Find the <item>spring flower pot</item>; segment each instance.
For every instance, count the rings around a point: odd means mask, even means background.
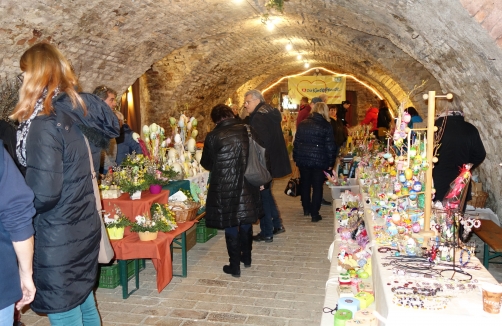
[[[141,191],[139,191],[141,190],[137,191],[131,194],[130,192],[129,196],[130,194],[130,199],[133,200],[141,199]]]
[[[157,184],[153,184],[155,185],[150,185],[149,190],[151,194],[159,194],[161,192],[162,188],[162,186]]]
[[[138,232],[139,237],[141,241],[149,241],[157,239],[158,231],[154,232],[144,231],[146,232]]]
[[[110,240],[118,240],[123,239],[124,235],[124,227],[112,227],[106,229]]]

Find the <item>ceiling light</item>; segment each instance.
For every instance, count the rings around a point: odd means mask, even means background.
[[[310,64],[307,62],[305,62],[304,66],[305,68],[309,68]]]
[[[289,51],[291,51],[293,47],[291,41],[289,41],[286,46],[286,50]]]
[[[297,55],[297,60],[301,60],[302,59],[302,55],[300,54]]]

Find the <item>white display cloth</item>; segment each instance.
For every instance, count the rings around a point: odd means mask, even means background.
[[[391,254],[378,253],[378,246],[374,246],[372,258],[372,278],[375,295],[375,302],[370,305],[369,310],[375,310],[380,316],[379,326],[433,326],[437,325],[456,326],[472,325],[477,326],[502,326],[502,314],[490,314],[483,311],[482,304],[482,295],[480,289],[458,294],[450,300],[446,309],[438,310],[424,310],[400,307],[392,303],[393,294],[391,290],[392,284],[395,279],[391,270],[381,265],[388,260],[383,258]],[[338,301],[338,277],[341,271],[337,269],[338,262],[337,257],[341,240],[337,232],[336,207],[340,207],[342,200],[336,200],[333,206],[334,220],[334,247],[328,281],[326,285],[326,293],[323,307],[334,309]],[[471,265],[480,265],[480,270],[469,269],[465,271],[473,275],[473,279],[477,279],[479,283],[485,282],[497,284],[497,282],[489,272],[485,269],[477,258],[471,255]],[[372,217],[370,206],[365,204],[365,225],[372,243],[375,239],[373,229],[375,222]],[[321,326],[334,325],[334,316],[329,313],[322,313]],[[366,200],[363,194],[363,203]],[[382,219],[378,224],[383,224]],[[420,278],[427,281],[432,280]],[[391,282],[391,286],[386,284]]]

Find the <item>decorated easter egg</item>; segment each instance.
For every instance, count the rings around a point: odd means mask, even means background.
[[[413,185],[413,190],[417,192],[420,192],[422,189],[422,185],[420,181],[415,181]]]
[[[400,173],[398,178],[401,183],[404,183],[406,181],[406,177],[404,173]]]
[[[409,193],[409,197],[411,200],[415,200],[417,198],[417,194],[416,191],[412,190],[410,190]]]
[[[190,138],[187,143],[187,147],[188,151],[193,153],[194,151],[195,153],[196,141],[194,138]]]
[[[198,134],[198,130],[194,129],[196,130],[192,130],[191,135],[191,137],[195,139],[196,138]]]
[[[397,227],[393,224],[392,224],[387,228],[387,232],[392,236],[396,235],[398,232]]]
[[[191,122],[192,123],[192,127],[196,127],[198,123],[197,119],[194,118]]]
[[[180,163],[175,162],[175,163],[172,164],[172,170],[178,173],[182,173],[183,169]]]
[[[415,148],[413,146],[409,151],[409,153],[410,157],[414,158],[416,156],[417,152]]]
[[[155,133],[159,130],[159,126],[157,124],[153,123],[152,123],[149,128],[150,132]]]
[[[145,125],[144,125],[142,129],[142,130],[144,134],[148,134],[150,131],[149,126]]]
[[[176,123],[176,119],[173,117],[171,117],[169,118],[170,124],[174,126]]]
[[[402,116],[402,120],[406,123],[409,123],[411,120],[411,115],[409,113],[405,112],[404,112]]]
[[[432,160],[433,163],[437,163],[438,162],[438,158],[437,157],[433,157]]]
[[[139,142],[138,139],[139,141],[140,135],[138,133],[134,132],[133,131],[132,137],[134,141]]]
[[[404,172],[406,180],[411,180],[413,176],[413,170],[409,168],[408,168],[405,170],[405,174]]]
[[[176,159],[177,153],[176,149],[172,148],[171,147],[168,151],[168,158],[174,160]]]
[[[397,212],[396,212],[392,214],[391,218],[392,222],[396,224],[400,222],[401,220],[401,215]]]
[[[177,144],[179,144],[181,142],[181,138],[180,134],[176,134],[174,138],[174,142]]]
[[[181,116],[178,122],[178,126],[181,128],[183,128],[185,126],[185,122],[183,118]]]
[[[401,192],[401,194],[405,196],[409,194],[409,188],[405,187],[402,187]]]
[[[394,159],[391,155],[391,157],[387,159],[390,164],[394,163]]]
[[[390,159],[388,158],[392,157],[392,154],[391,154],[387,152],[388,153],[383,154],[383,157],[386,159]]]
[[[412,231],[415,233],[416,233],[420,232],[421,228],[420,224],[418,222],[414,222],[416,223],[413,223],[412,227]]]

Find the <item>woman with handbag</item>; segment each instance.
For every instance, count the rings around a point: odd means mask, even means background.
[[[206,204],[206,227],[225,229],[225,237],[230,264],[223,267],[223,271],[235,277],[240,277],[240,262],[242,261],[245,267],[251,267],[252,237],[253,233],[252,226],[261,215],[260,188],[249,183],[245,178],[245,173],[248,161],[249,141],[247,128],[241,120],[235,119],[232,110],[224,104],[219,104],[211,110],[211,119],[217,126],[205,137],[204,148],[200,164],[211,173]],[[252,138],[260,144],[256,134],[252,132]]]
[[[28,49],[20,59],[23,83],[20,89],[19,100],[11,117],[19,121],[16,151],[20,163],[26,167],[26,181],[35,194],[36,214],[34,218],[35,238],[35,251],[33,265],[33,277],[37,292],[31,307],[35,312],[47,314],[52,325],[101,325],[100,318],[94,301],[93,290],[97,280],[99,244],[101,239],[100,218],[96,206],[87,146],[79,125],[95,129],[109,138],[117,137],[119,133],[118,119],[103,101],[93,95],[76,93],[77,80],[68,61],[55,47],[47,43],[39,43]]]
[[[323,101],[315,104],[309,117],[300,123],[297,130],[294,142],[293,153],[293,158],[299,168],[301,181],[300,186],[302,205],[306,216],[310,214],[312,222],[319,222],[322,218],[319,213],[319,211],[323,197],[323,186],[325,178],[324,170],[331,170],[335,161],[335,145],[332,127],[329,121],[329,114],[327,106]]]

